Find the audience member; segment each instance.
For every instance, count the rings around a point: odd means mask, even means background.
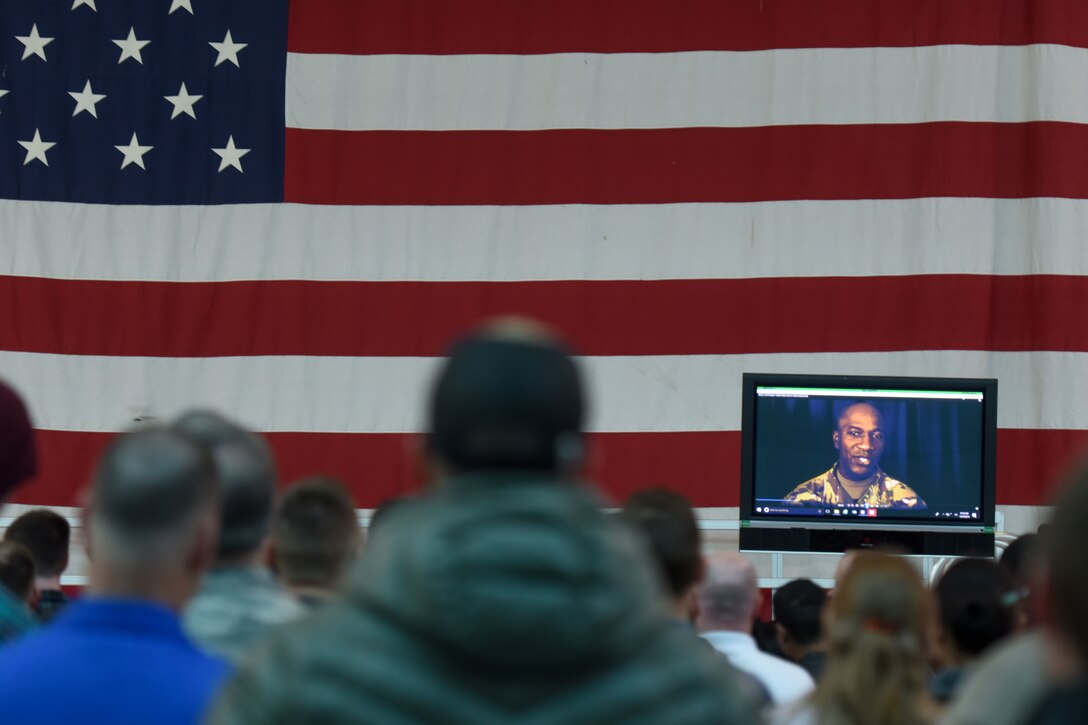
[[[976,559],[963,559],[952,564],[942,576],[934,589],[940,622],[937,651],[938,671],[931,681],[930,692],[939,703],[946,703],[951,700],[968,670],[991,645],[1011,634],[1016,627],[1015,602],[1016,587],[1011,575],[992,560]]]
[[[1039,534],[1028,533],[1017,538],[1007,546],[1000,557],[999,564],[1010,573],[1017,587],[1017,600],[1016,613],[1019,629],[1034,625],[1034,610],[1031,594],[1038,584],[1037,580],[1042,571],[1042,551]]]
[[[876,553],[857,553],[828,605],[827,620],[828,655],[824,673],[813,695],[801,704],[780,712],[775,723],[832,723],[844,725],[914,725],[932,721],[936,710],[927,693],[926,640],[933,619],[930,596],[916,571],[903,559]]]
[[[268,566],[268,536],[276,492],[276,468],[270,449],[261,437],[212,412],[194,411],[181,416],[174,424],[174,428],[191,436],[207,449],[213,461],[220,486],[221,506],[220,527],[214,567],[205,576],[198,592],[184,612],[184,624],[187,631],[203,648],[236,662],[252,644],[270,628],[301,617],[307,611],[275,578]]]
[[[698,612],[696,589],[704,578],[705,566],[702,551],[702,536],[693,510],[689,502],[679,494],[663,488],[654,488],[636,492],[626,500],[619,515],[640,532],[649,545],[651,557],[659,567],[666,606],[675,622],[694,634],[694,627]],[[762,683],[746,672],[737,669],[734,676],[742,686],[748,688],[750,699],[761,707],[771,704],[770,695]]]
[[[766,689],[776,705],[791,703],[811,692],[814,685],[812,677],[798,665],[759,650],[750,632],[758,613],[761,599],[756,571],[747,558],[735,551],[715,554],[709,561],[706,579],[699,590],[699,627],[704,637],[713,647],[726,655],[734,666],[754,676]]]
[[[50,625],[0,651],[0,709],[5,723],[195,723],[228,670],[226,664],[199,651],[184,635],[177,614],[196,588],[213,555],[217,525],[217,495],[214,471],[206,453],[194,442],[179,433],[162,429],[147,429],[117,437],[105,452],[96,473],[84,522],[88,543],[89,581],[86,595],[66,608]]]
[[[826,648],[823,640],[822,623],[823,611],[827,598],[827,592],[809,579],[797,579],[786,584],[776,591],[773,598],[774,618],[779,645],[785,657],[801,666],[818,682],[822,674],[826,660]]]
[[[272,557],[273,567],[282,584],[306,606],[313,608],[327,601],[339,587],[342,577],[359,550],[361,535],[352,497],[342,483],[332,478],[315,477],[301,480],[288,488],[281,498],[272,525]]]
[[[67,519],[51,510],[43,508],[29,511],[18,517],[7,530],[4,539],[21,543],[29,550],[34,560],[36,574],[35,583],[38,595],[34,611],[40,622],[48,622],[70,601],[59,585],[61,577],[68,565],[71,527]]]
[[[31,553],[26,547],[16,542],[6,540],[0,543],[0,584],[13,597],[24,604],[28,612],[33,610],[37,594],[35,586],[35,563]]]
[[[620,515],[642,533],[649,546],[665,587],[668,607],[675,619],[693,626],[697,611],[696,588],[703,578],[705,570],[701,547],[701,536],[693,510],[687,500],[675,492],[660,488],[641,490],[631,495],[623,505]]]
[[[33,432],[27,410],[22,400],[14,390],[0,381],[0,506],[15,487],[37,474],[37,454]],[[18,599],[9,595],[6,590],[0,590],[0,643],[11,641],[35,627],[35,620]]]
[[[459,343],[444,366],[431,398],[428,444],[436,480],[428,492],[368,543],[345,600],[329,603],[320,615],[271,637],[228,685],[211,722],[238,723],[284,720],[338,722],[625,722],[750,723],[755,714],[738,694],[725,662],[667,617],[644,545],[623,522],[602,512],[602,499],[576,481],[584,447],[582,386],[573,359],[554,341],[528,322],[504,321]]]
[[[1088,575],[1088,542],[1085,538],[1085,528],[1088,521],[1088,463],[1082,463],[1066,480],[1060,489],[1054,504],[1053,520],[1042,535],[1042,549],[1047,574],[1043,590],[1048,607],[1045,612],[1048,628],[1046,643],[1048,659],[1051,664],[1050,681],[1056,684],[1033,716],[1026,720],[1032,725],[1070,725],[1084,723],[1088,709]]]
[[[389,521],[397,518],[405,511],[411,508],[416,502],[417,498],[406,496],[397,496],[385,500],[374,509],[369,518],[366,531],[366,539],[368,544],[379,530],[383,530]]]

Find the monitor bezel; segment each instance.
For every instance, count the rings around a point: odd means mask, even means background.
[[[947,378],[939,377],[745,373],[742,377],[740,524],[742,528],[803,528],[817,530],[875,530],[933,532],[994,532],[996,512],[997,379],[989,378]],[[819,519],[793,516],[753,516],[756,396],[757,387],[791,387],[972,391],[980,391],[983,396],[981,483],[981,520],[967,522],[956,519],[947,521],[929,520],[912,521],[856,518]]]

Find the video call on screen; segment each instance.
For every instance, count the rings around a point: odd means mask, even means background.
[[[881,517],[971,520],[977,516],[982,504],[984,409],[980,392],[839,390],[829,391],[795,388],[757,387],[755,408],[753,514],[824,517],[877,515]],[[882,508],[876,513],[856,504],[846,507],[810,502],[800,506],[785,499],[800,484],[827,473],[841,458],[833,440],[844,410],[859,404],[867,404],[878,410],[881,420],[882,451],[869,451],[877,460],[858,459],[911,488],[924,500],[924,510]]]

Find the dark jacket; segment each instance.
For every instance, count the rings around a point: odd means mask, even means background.
[[[674,626],[663,611],[659,589],[642,543],[620,523],[602,515],[600,499],[582,485],[491,473],[449,481],[416,506],[395,511],[362,558],[346,598],[264,643],[226,688],[211,721],[217,723],[318,722],[425,723],[753,723],[751,705],[737,690],[731,667],[690,633]]]

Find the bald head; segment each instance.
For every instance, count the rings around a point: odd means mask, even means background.
[[[882,416],[878,409],[867,403],[858,403],[846,407],[840,414],[833,437],[833,443],[839,454],[837,473],[840,477],[860,482],[868,479],[876,473],[884,448],[885,436]]]
[[[705,631],[724,630],[749,632],[759,603],[758,577],[754,567],[748,559],[738,552],[722,552],[708,557],[706,578],[699,592],[700,616],[700,627]]]
[[[196,439],[210,454],[219,482],[221,493],[221,512],[219,542],[217,556],[230,557],[248,554],[258,549],[268,533],[276,494],[277,472],[271,451],[263,438],[214,412],[199,410],[186,413],[176,420],[172,427]]]
[[[193,534],[200,521],[214,511],[217,501],[217,483],[210,458],[200,446],[187,436],[163,428],[148,428],[117,436],[99,462],[93,484],[91,499],[92,546],[99,556],[119,565],[142,562],[146,563],[182,550],[178,543]]]

